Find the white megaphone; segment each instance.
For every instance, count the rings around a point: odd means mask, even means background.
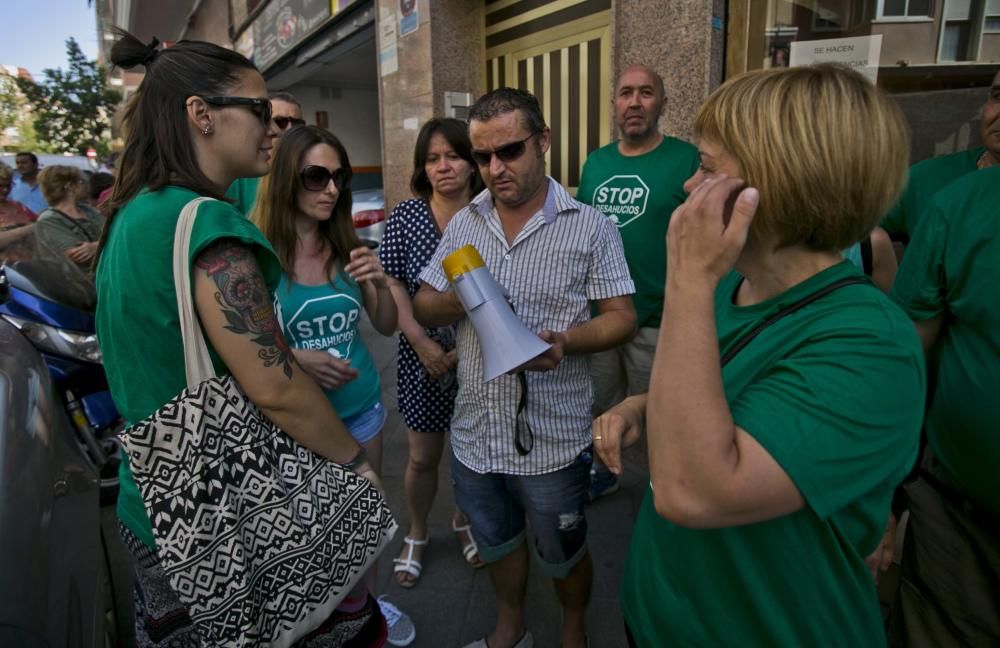
[[[501,286],[495,281],[475,247],[471,245],[466,245],[451,254],[443,260],[442,267],[470,320],[479,340],[483,362],[483,381],[488,382],[546,352],[551,346],[526,328],[514,313]]]

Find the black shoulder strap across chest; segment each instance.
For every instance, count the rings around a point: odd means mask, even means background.
[[[93,242],[94,238],[90,234],[77,219],[75,219],[58,209],[50,207],[49,209],[60,216],[80,232],[85,237],[88,242]]]
[[[848,277],[829,284],[795,302],[787,305],[777,312],[764,320],[737,340],[720,359],[720,366],[723,367],[731,361],[734,356],[744,348],[765,329],[785,317],[798,311],[826,295],[846,286],[856,284],[871,284],[867,278],[859,277]]]

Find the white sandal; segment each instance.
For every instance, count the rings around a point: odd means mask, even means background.
[[[463,546],[462,551],[465,561],[471,566],[478,569],[486,564],[478,555],[478,546],[472,533],[470,524],[466,524],[462,526],[456,526],[453,520],[452,525],[453,531],[457,533],[465,533],[469,540],[469,544]],[[478,563],[474,562],[476,559],[480,559]]]
[[[417,540],[408,536],[402,540],[408,549],[406,558],[398,558],[392,559],[395,565],[394,569],[394,573],[406,573],[412,576],[414,580],[405,584],[397,579],[397,584],[405,588],[411,588],[415,586],[419,580],[422,570],[422,562],[413,558],[414,550],[415,546],[426,546],[429,541],[429,537],[422,540]]]

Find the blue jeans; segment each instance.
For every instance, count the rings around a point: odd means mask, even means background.
[[[451,475],[456,504],[467,516],[482,559],[488,563],[500,560],[518,548],[525,540],[527,523],[531,526],[535,541],[532,546],[544,571],[552,578],[563,579],[586,554],[587,523],[583,508],[588,501],[589,473],[592,459],[589,451],[584,451],[569,466],[550,473],[539,475],[511,475],[499,473],[480,474],[467,467],[452,454]]]
[[[382,431],[388,414],[380,401],[371,408],[343,420],[345,426],[355,440],[360,444],[366,443],[373,439]]]

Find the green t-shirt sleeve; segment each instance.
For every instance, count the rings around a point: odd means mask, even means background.
[[[924,321],[942,314],[946,310],[945,289],[945,247],[948,237],[948,220],[935,200],[917,228],[904,256],[890,295],[914,321]]]
[[[775,365],[765,376],[748,387],[730,407],[736,424],[757,440],[791,478],[810,508],[824,519],[856,501],[879,491],[887,498],[893,487],[904,477],[916,454],[923,411],[924,379],[922,359],[914,331],[896,331],[892,338],[861,329],[835,332],[815,338]],[[891,340],[907,340],[909,347]],[[901,325],[907,324],[904,318],[898,318]]]
[[[254,206],[258,189],[259,188],[260,178],[255,177],[253,178],[242,178],[235,180],[226,193],[226,197],[235,201],[235,208],[248,218]]]
[[[206,248],[219,239],[230,238],[238,240],[252,246],[268,287],[273,290],[277,286],[281,273],[280,263],[271,245],[257,227],[238,212],[234,206],[220,201],[202,202],[195,222],[189,250],[189,261],[193,264],[198,255]]]

